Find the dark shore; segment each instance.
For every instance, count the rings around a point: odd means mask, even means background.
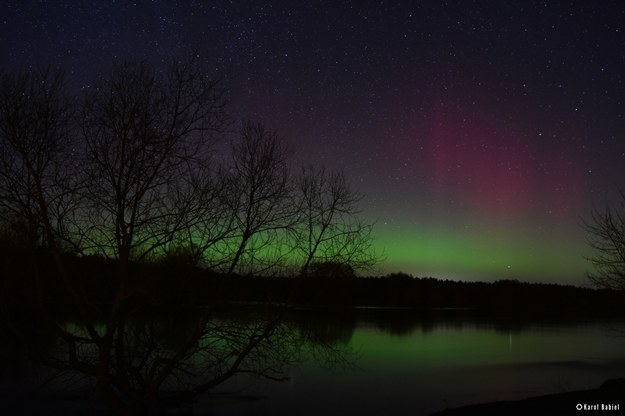
[[[433,414],[432,416],[494,415],[544,415],[593,414],[599,413],[604,414],[620,414],[625,411],[625,378],[610,379],[603,383],[599,388],[592,390],[576,391],[528,398],[520,400],[477,404],[448,409]]]
[[[625,318],[625,291],[604,290],[552,284],[527,283],[511,280],[501,280],[494,282],[469,282],[442,280],[428,277],[420,278],[400,273],[377,277],[361,277],[336,275],[307,277],[285,277],[228,275],[201,268],[177,264],[133,263],[129,265],[128,281],[125,285],[130,303],[136,305],[202,307],[218,305],[235,305],[243,303],[276,304],[321,308],[383,307],[429,310],[450,308],[470,310],[493,316],[539,319],[546,318]],[[53,263],[46,253],[39,253],[39,278],[34,277],[30,266],[32,259],[22,253],[5,251],[0,253],[0,263],[4,272],[0,300],[6,308],[37,308],[36,285],[40,283],[47,307],[63,309],[71,303]],[[117,262],[92,256],[84,257],[65,255],[63,261],[75,288],[88,303],[106,308],[112,300],[120,284]]]

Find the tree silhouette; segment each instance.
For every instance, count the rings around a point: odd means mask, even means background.
[[[87,94],[78,117],[74,117],[61,75],[48,71],[2,75],[0,89],[0,209],[3,215],[2,229],[24,231],[33,269],[38,305],[46,327],[56,337],[55,348],[44,362],[60,371],[90,377],[99,396],[118,414],[140,413],[146,409],[159,409],[163,387],[184,379],[186,395],[201,394],[236,374],[250,373],[281,380],[287,364],[293,361],[306,337],[289,326],[280,316],[268,318],[255,316],[243,322],[231,319],[212,319],[209,313],[189,322],[189,328],[175,340],[164,341],[155,328],[138,325],[136,311],[150,308],[144,276],[154,270],[142,262],[160,258],[162,268],[179,271],[204,262],[207,252],[220,255],[216,260],[227,272],[260,271],[277,264],[295,248],[289,236],[305,229],[298,221],[314,222],[312,246],[300,244],[306,258],[306,267],[329,268],[351,276],[354,268],[367,263],[370,226],[354,220],[356,196],[348,190],[342,175],[327,177],[310,174],[323,185],[307,188],[310,207],[309,217],[298,214],[306,199],[297,195],[287,167],[288,152],[275,133],[259,123],[243,122],[239,141],[232,146],[232,163],[215,167],[210,147],[212,134],[221,131],[225,121],[223,91],[218,80],[204,75],[194,59],[175,62],[165,71],[157,72],[140,63],[119,64]],[[47,271],[46,278],[61,278],[65,292],[52,299],[54,306],[77,311],[77,325],[69,325],[51,312],[37,270],[40,259],[47,266],[52,258],[57,272]],[[90,279],[83,270],[105,265],[106,292],[95,304],[81,284]],[[190,377],[193,358],[200,354],[205,365],[197,378]],[[66,248],[83,255],[98,254],[108,260],[64,256]],[[57,290],[56,279],[47,285]]]
[[[0,90],[0,188],[2,209],[12,214],[13,218],[26,224],[31,269],[34,276],[36,297],[39,311],[48,328],[64,343],[70,364],[81,346],[98,344],[103,340],[90,320],[90,306],[67,272],[61,257],[59,233],[67,189],[62,177],[71,150],[71,110],[61,74],[47,70],[37,72],[2,75]],[[54,268],[61,279],[61,285],[67,292],[71,305],[77,313],[77,318],[88,337],[80,335],[58,324],[50,311],[45,299],[37,253],[37,246],[44,246],[53,259]]]
[[[185,221],[172,238],[163,248],[165,259],[170,258],[174,254],[184,252],[190,264],[218,269],[229,262],[224,259],[224,254],[221,250],[228,239],[232,238],[233,230],[233,216],[229,210],[228,199],[230,198],[228,182],[223,173],[223,167],[219,166],[213,167],[209,166],[192,177],[185,188],[179,188],[175,190],[176,196],[173,205],[177,207],[184,207]]]
[[[357,205],[362,197],[350,188],[342,172],[335,172],[328,174],[323,170],[310,166],[303,169],[295,179],[298,204],[298,220],[291,233],[295,250],[304,258],[299,273],[307,275],[312,264],[323,264],[344,265],[354,269],[367,269],[374,265],[378,260],[373,252],[371,235],[372,225],[358,218],[359,211]]]
[[[4,73],[0,82],[0,206],[7,220],[24,225],[28,248],[31,255],[31,265],[36,279],[37,293],[41,308],[44,309],[35,253],[36,248],[43,246],[53,257],[55,266],[82,319],[86,320],[87,312],[83,297],[70,281],[61,260],[62,223],[72,197],[65,169],[70,165],[72,138],[72,109],[69,103],[62,74],[48,69],[16,74]]]
[[[608,207],[602,211],[596,210],[591,213],[590,220],[583,224],[588,236],[589,245],[595,253],[588,258],[595,269],[587,274],[588,279],[597,287],[621,290],[625,289],[625,194],[621,194],[621,205],[616,211]]]
[[[74,215],[74,229],[86,252],[94,252],[116,259],[118,278],[110,308],[104,317],[105,324],[99,332],[74,344],[96,344],[97,361],[79,361],[77,347],[72,347],[61,365],[96,377],[98,392],[114,409],[123,407],[114,373],[124,373],[125,363],[119,360],[124,355],[126,339],[124,320],[127,308],[140,306],[134,298],[136,277],[129,272],[130,260],[144,260],[173,241],[203,214],[198,208],[203,200],[209,148],[210,133],[220,130],[224,122],[223,93],[218,82],[202,72],[194,59],[174,63],[163,73],[158,73],[139,63],[127,63],[116,66],[108,77],[101,79],[92,93],[87,96],[82,111],[81,126],[86,145],[82,162],[84,185],[81,189],[82,208]],[[158,394],[161,382],[170,371],[160,371],[144,388],[148,398]]]
[[[306,274],[314,277],[329,278],[352,278],[356,276],[354,270],[350,265],[346,263],[328,261],[326,262],[314,262],[310,264],[310,271]]]
[[[207,133],[219,131],[223,123],[223,92],[216,81],[203,74],[192,59],[186,62],[174,62],[165,75],[158,74],[140,63],[126,63],[115,67],[109,77],[102,80],[85,101],[82,117],[82,128],[86,143],[84,167],[86,187],[84,197],[87,202],[88,212],[83,214],[81,232],[91,245],[88,249],[95,250],[106,256],[115,257],[124,268],[131,258],[143,259],[172,240],[176,233],[198,218],[188,215],[197,212],[191,209],[197,201],[198,181],[206,167],[208,147]]]
[[[57,225],[59,220],[56,214],[61,212],[55,208],[63,206],[65,193],[62,187],[63,167],[69,154],[72,110],[68,100],[62,75],[48,70],[41,70],[17,74],[5,73],[0,80],[0,206],[5,216],[21,222],[26,225],[26,235],[32,246],[39,245],[53,246],[58,243]]]
[[[228,173],[229,209],[233,217],[233,225],[235,236],[231,245],[232,251],[231,260],[227,270],[229,274],[241,268],[242,261],[248,262],[244,267],[253,268],[253,263],[259,260],[259,253],[263,253],[265,262],[260,268],[269,268],[274,264],[268,253],[278,241],[278,234],[289,227],[293,219],[293,207],[290,200],[289,177],[287,166],[288,150],[280,142],[276,132],[270,130],[260,123],[243,121],[240,133],[240,141],[232,145],[232,165]]]
[[[42,359],[49,367],[60,370],[59,377],[70,386],[73,379],[86,376],[97,382],[100,399],[116,414],[125,415],[148,414],[165,414],[169,402],[175,407],[190,401],[232,378],[241,375],[251,375],[278,381],[288,379],[289,369],[300,361],[304,349],[312,350],[337,367],[349,365],[353,360],[350,350],[330,342],[315,339],[292,323],[284,319],[281,311],[268,312],[262,315],[223,316],[212,320],[208,311],[177,309],[168,312],[165,316],[154,316],[147,319],[126,317],[117,324],[118,331],[108,367],[102,368],[101,350],[97,348],[78,348],[69,360],[64,359],[70,351],[63,347],[46,351]]]

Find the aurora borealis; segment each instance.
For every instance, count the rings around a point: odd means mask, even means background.
[[[625,159],[625,6],[620,1],[572,2],[428,1],[301,2],[157,1],[47,1],[5,1],[0,8],[0,52],[2,71],[49,65],[62,68],[75,91],[89,89],[96,75],[122,59],[140,59],[156,66],[193,49],[210,67],[223,73],[229,88],[229,111],[234,121],[246,117],[269,123],[292,146],[294,163],[310,163],[343,170],[354,187],[363,194],[362,215],[375,221],[376,246],[386,257],[379,270],[462,280],[509,279],[584,284],[588,250],[581,223],[593,209],[618,204],[618,188],[625,189],[623,170]]]

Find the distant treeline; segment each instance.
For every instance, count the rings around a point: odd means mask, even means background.
[[[517,316],[587,317],[600,316],[625,317],[625,292],[549,284],[525,283],[512,280],[500,280],[493,283],[451,281],[432,278],[416,278],[404,273],[396,273],[379,277],[356,277],[352,275],[319,275],[307,277],[277,277],[229,275],[191,266],[171,264],[131,263],[129,272],[132,297],[130,304],[160,306],[230,306],[242,303],[274,303],[295,306],[333,308],[362,306],[381,307],[404,307],[427,310],[439,308],[464,308],[479,312]],[[105,307],[110,303],[119,284],[116,261],[94,257],[78,257],[66,255],[64,259],[69,275],[88,303]],[[24,266],[28,260],[15,254],[8,258],[2,252],[3,279],[0,297],[5,306],[36,306],[35,280]],[[67,305],[69,301],[58,281],[51,257],[41,252],[39,262],[45,272],[41,271],[41,291],[50,305]]]

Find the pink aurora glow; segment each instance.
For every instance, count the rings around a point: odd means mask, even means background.
[[[546,214],[566,217],[580,201],[580,179],[573,152],[557,146],[550,147],[546,142],[539,147],[530,140],[526,134],[505,122],[470,109],[453,110],[439,107],[434,110],[425,140],[425,147],[431,178],[431,185],[441,198],[458,199],[465,202],[468,209],[485,215],[503,217],[514,217]]]

